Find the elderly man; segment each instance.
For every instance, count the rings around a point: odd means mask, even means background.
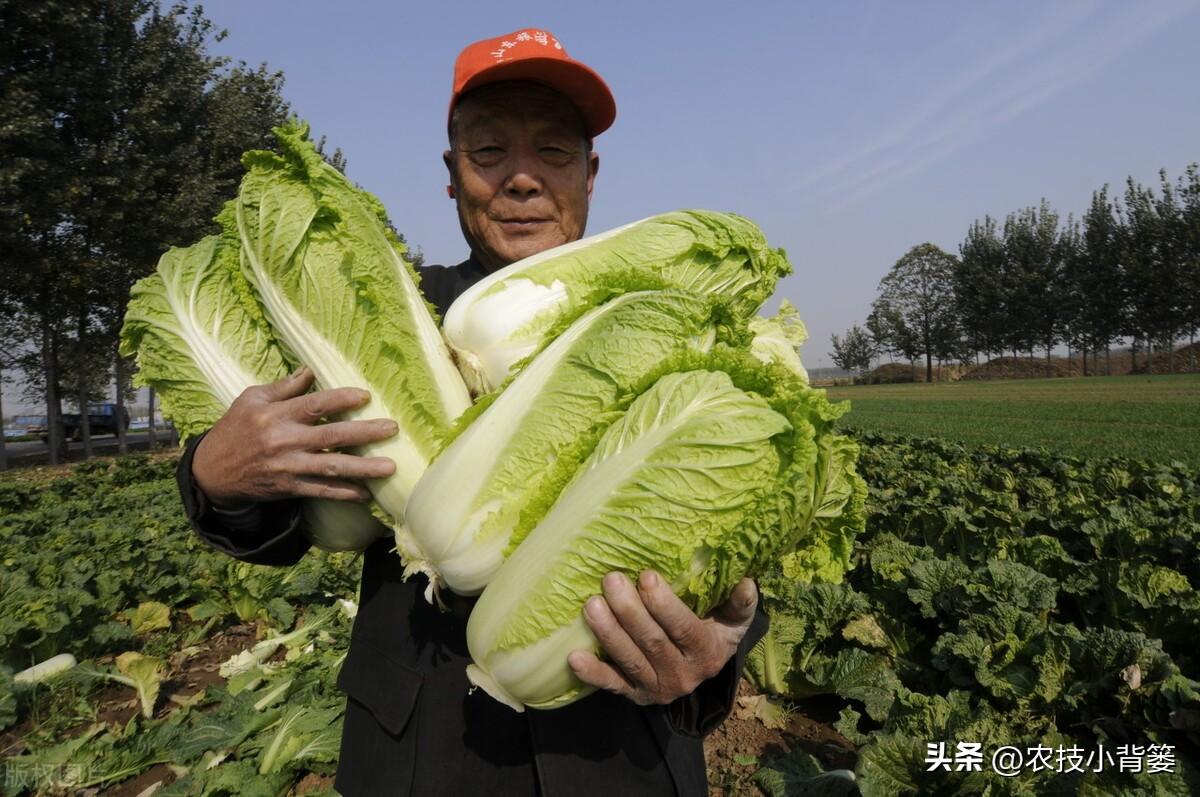
[[[422,577],[403,582],[401,562],[383,539],[365,551],[360,607],[338,686],[349,695],[336,786],[343,795],[615,795],[707,794],[701,737],[728,713],[745,652],[766,627],[753,583],[745,579],[713,616],[699,619],[650,571],[634,582],[610,573],[584,614],[606,653],[606,662],[586,651],[573,652],[567,662],[580,679],[602,690],[566,708],[517,714],[479,691],[469,692],[465,627],[472,600],[452,599],[449,613],[424,602]],[[616,107],[607,86],[593,70],[568,57],[560,43],[545,30],[530,29],[467,46],[456,63],[448,126],[450,147],[443,155],[470,257],[455,268],[422,267],[422,290],[442,314],[458,295],[492,270],[582,236],[599,161],[591,140],[613,123]],[[299,497],[367,500],[361,480],[389,475],[395,466],[385,458],[339,456],[321,449],[311,425],[365,402],[362,390],[338,389],[308,393],[313,376],[303,369],[288,379],[247,390],[210,431],[190,444],[179,464],[179,483],[190,520],[204,540],[242,560],[273,565],[294,564],[309,547],[299,528]],[[381,420],[334,423],[345,447],[385,438],[397,433],[394,422]]]

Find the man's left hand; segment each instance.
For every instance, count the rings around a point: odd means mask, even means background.
[[[753,581],[745,577],[736,585],[727,601],[702,620],[673,593],[669,585],[654,571],[643,571],[636,586],[622,573],[609,573],[603,580],[603,596],[592,597],[584,607],[584,617],[612,664],[600,660],[591,651],[573,650],[567,662],[580,681],[626,697],[640,705],[665,704],[694,691],[702,682],[717,675],[734,654],[754,618],[759,594]]]

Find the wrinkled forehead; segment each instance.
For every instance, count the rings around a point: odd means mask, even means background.
[[[461,98],[455,108],[453,126],[459,134],[468,135],[474,130],[517,125],[524,127],[555,131],[585,137],[583,118],[574,104],[558,91],[536,83],[523,81],[506,81],[487,85],[473,90]]]

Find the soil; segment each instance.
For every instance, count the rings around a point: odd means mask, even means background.
[[[1200,373],[1200,343],[1193,344],[1175,349],[1173,356],[1173,373]],[[1138,366],[1134,373],[1144,374],[1149,371],[1154,374],[1166,374],[1172,372],[1167,351],[1159,351],[1154,354],[1151,368],[1147,370],[1144,353],[1139,357]]]
[[[750,778],[762,763],[771,758],[799,749],[816,757],[825,769],[854,769],[857,748],[832,727],[844,702],[839,700],[815,699],[796,702],[780,728],[769,728],[750,711],[750,700],[756,693],[744,678],[739,685],[736,709],[725,722],[705,738],[705,751],[711,797],[733,797],[760,793]]]
[[[939,371],[935,365],[935,380],[942,381],[1077,377],[1085,376],[1082,355],[1075,351],[1070,358],[1054,356],[1048,360],[1043,356],[1025,357],[999,356],[978,365],[943,365]],[[1127,350],[1116,350],[1106,356],[1102,351],[1093,358],[1089,353],[1088,375],[1166,374],[1171,372],[1166,351],[1155,352],[1151,368],[1147,368],[1145,351],[1138,353],[1136,368],[1131,353]],[[864,381],[870,384],[925,382],[924,363],[911,364],[893,362],[878,366],[865,377]],[[1174,352],[1173,373],[1200,373],[1200,342],[1178,347]]]

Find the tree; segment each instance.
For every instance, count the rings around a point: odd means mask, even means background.
[[[982,222],[974,221],[960,247],[960,259],[954,271],[953,286],[957,320],[973,351],[981,351],[986,355],[1003,351],[1010,335],[1003,281],[1005,266],[1004,244],[1000,237],[995,220],[986,215]]]
[[[890,348],[914,347],[916,353],[925,356],[927,382],[933,379],[933,361],[944,341],[958,338],[955,316],[953,275],[958,259],[930,242],[912,247],[893,267],[880,283],[879,296],[873,304],[872,314],[875,320],[868,319],[868,325],[874,324]]]
[[[242,170],[239,159],[245,149],[270,148],[270,128],[286,119],[286,105],[279,95],[283,75],[209,56],[206,43],[217,34],[200,9],[177,5],[165,11],[149,0],[54,0],[37,4],[0,4],[0,69],[5,76],[0,96],[7,117],[0,131],[0,241],[6,254],[0,290],[16,304],[39,338],[40,363],[25,375],[44,387],[52,440],[51,462],[62,456],[60,402],[67,383],[77,401],[86,404],[95,379],[105,380],[111,362],[119,404],[127,394],[127,366],[116,353],[117,336],[132,283],[149,272],[166,247],[189,243],[215,228],[212,219],[222,202],[234,195]]]
[[[1163,170],[1160,174],[1162,191],[1160,196],[1129,178],[1125,194],[1124,212],[1125,230],[1122,253],[1130,278],[1130,328],[1147,342],[1147,369],[1153,364],[1153,347],[1156,343],[1168,347],[1168,368],[1173,371],[1173,343],[1188,326],[1188,306],[1187,291],[1180,288],[1186,285],[1187,260],[1184,215],[1176,199],[1174,189]]]
[[[1003,229],[1005,268],[1002,283],[1011,335],[1009,341],[1010,348],[1028,350],[1032,356],[1033,348],[1039,343],[1045,347],[1047,363],[1059,336],[1064,290],[1059,259],[1058,232],[1058,215],[1044,198],[1037,208],[1029,207],[1008,216]]]
[[[1085,315],[1088,297],[1078,286],[1085,280],[1088,265],[1084,257],[1085,252],[1081,225],[1070,215],[1058,239],[1058,259],[1061,265],[1061,279],[1064,287],[1060,309],[1061,332],[1063,341],[1068,345],[1068,361],[1070,362],[1073,347],[1082,352],[1083,374],[1088,376],[1089,337],[1086,332]]]
[[[1078,308],[1074,319],[1081,341],[1091,350],[1106,349],[1106,373],[1111,373],[1109,358],[1111,344],[1120,338],[1127,328],[1128,286],[1121,256],[1123,234],[1119,218],[1106,186],[1093,193],[1090,205],[1083,217],[1080,250],[1075,253],[1078,259],[1069,265],[1067,280],[1070,292],[1076,296]]]
[[[844,338],[839,339],[836,333],[831,336],[831,343],[833,348],[832,359],[838,367],[848,371],[856,371],[863,375],[870,369],[872,361],[876,354],[876,348],[868,332],[855,324],[845,334]]]
[[[1181,293],[1184,298],[1185,324],[1190,341],[1194,343],[1195,334],[1200,328],[1200,164],[1194,163],[1188,166],[1184,175],[1179,178],[1177,193],[1181,209],[1180,213],[1183,267],[1181,278]],[[1195,370],[1195,350],[1191,349],[1190,369]]]

